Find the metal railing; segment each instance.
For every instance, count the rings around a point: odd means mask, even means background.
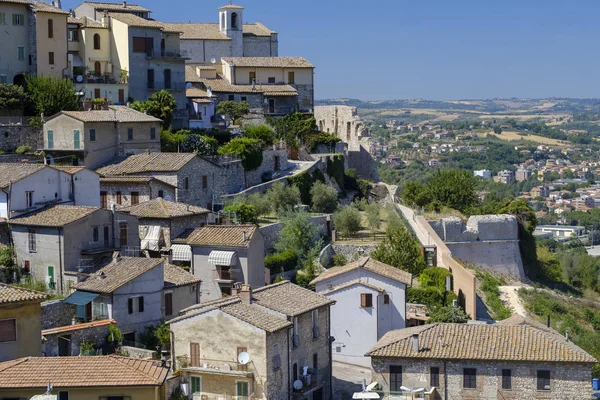
[[[28,125],[29,123],[29,119],[32,117],[14,116],[0,116],[0,125]]]
[[[188,52],[179,50],[177,51],[171,51],[163,49],[158,50],[152,49],[150,49],[146,51],[146,55],[149,57],[156,58],[183,58],[187,57],[187,53]]]

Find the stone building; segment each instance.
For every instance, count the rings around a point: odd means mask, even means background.
[[[85,342],[93,345],[95,349],[101,349],[106,346],[109,333],[109,326],[116,324],[116,321],[109,319],[103,319],[90,322],[76,323],[42,330],[42,338],[44,349],[44,355],[47,357],[62,356],[79,356],[81,353],[81,345]]]
[[[189,63],[210,63],[212,59],[219,60],[223,57],[278,57],[278,34],[259,22],[252,24],[244,23],[243,13],[244,7],[229,4],[219,8],[218,23],[162,23],[172,30],[181,32],[181,48],[189,58]]]
[[[84,165],[88,168],[95,169],[115,158],[150,151],[160,151],[160,128],[161,120],[124,106],[110,106],[105,110],[75,111],[63,111],[51,117],[45,121],[43,130],[44,140],[44,151],[50,164],[55,164],[55,157],[62,162],[68,157],[72,157],[73,165]]]
[[[101,205],[105,208],[112,208],[113,204],[118,210],[121,207],[128,207],[155,199],[160,197],[168,201],[174,201],[176,193],[176,186],[161,180],[148,176],[109,176],[100,178],[100,193]]]
[[[169,322],[172,332],[172,347],[177,367],[181,368],[183,380],[188,383],[192,396],[251,398],[257,399],[306,399],[319,400],[331,398],[331,372],[330,318],[329,309],[333,301],[325,297],[286,281],[253,290],[245,284],[231,297],[191,307]],[[247,353],[249,362],[245,364],[238,362],[239,353]]]
[[[552,329],[518,316],[493,324],[442,324],[438,323],[388,332],[367,354],[372,357],[372,381],[376,382],[383,400],[403,395],[412,395],[404,388],[421,389],[431,399],[457,398],[480,399],[572,399],[587,398],[591,396],[591,367],[597,360]]]

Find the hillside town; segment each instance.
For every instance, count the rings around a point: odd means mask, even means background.
[[[507,166],[471,164],[460,170],[455,153],[487,155],[497,144],[484,138],[490,128],[497,137],[510,123],[458,127],[432,122],[379,121],[348,104],[326,104],[315,99],[318,67],[302,55],[279,56],[279,45],[288,39],[260,22],[247,22],[244,7],[229,3],[202,17],[206,22],[170,22],[157,20],[145,4],[86,1],[67,11],[60,1],[0,0],[0,400],[131,400],[560,399],[588,399],[600,390],[599,350],[592,334],[560,319],[569,313],[567,306],[536,298],[568,286],[569,296],[579,298],[600,288],[600,266],[579,255],[568,263],[551,252],[585,248],[593,258],[596,227],[580,215],[600,207],[599,167],[594,151],[568,145],[503,145],[521,158]],[[585,314],[585,326],[600,331],[600,319],[591,300],[578,311]],[[421,179],[388,181],[393,171],[414,167]],[[497,197],[503,188],[511,188],[511,197]],[[562,277],[561,262],[571,267]]]

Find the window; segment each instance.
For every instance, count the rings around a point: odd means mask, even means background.
[[[502,390],[511,390],[512,388],[511,370],[509,369],[502,369],[502,382],[501,384]]]
[[[387,294],[385,294],[383,298],[383,303],[385,304],[389,304],[390,302],[390,296]]]
[[[319,338],[320,335],[318,323],[318,310],[313,310],[312,313],[312,327],[313,339],[315,339]]]
[[[127,238],[128,234],[128,230],[127,223],[123,223],[123,222],[119,224],[120,230],[120,246],[122,247],[127,246],[128,241]]]
[[[54,32],[53,25],[53,19],[48,19],[48,38],[53,38],[53,30]]]
[[[149,55],[151,54],[153,47],[153,38],[139,37],[133,37],[132,40],[133,52],[140,53],[145,53]]]
[[[121,205],[122,203],[122,195],[120,191],[117,191],[116,194],[116,204]]]
[[[200,365],[200,343],[190,343],[190,365],[193,367],[199,367]]]
[[[234,12],[231,15],[231,29],[238,29],[238,14]]]
[[[16,341],[17,337],[16,332],[16,319],[5,319],[0,321],[0,342],[7,342]]]
[[[240,99],[242,102],[247,102],[247,96],[241,96]]]
[[[272,360],[273,365],[273,369],[274,371],[280,369],[281,367],[281,358],[279,352],[279,348],[277,344],[274,344],[273,349],[273,355],[274,353]]]
[[[48,57],[49,63],[49,65],[54,65],[55,61],[54,63],[54,52],[50,52],[48,53],[49,59]]]
[[[24,46],[17,46],[17,52],[18,60],[24,60],[24,50],[25,50]]]
[[[144,297],[142,296],[136,296],[128,299],[128,310],[129,314],[138,313],[143,313],[144,311]]]
[[[94,228],[93,226],[93,242],[97,243],[98,241],[99,243],[99,227],[95,226]]]
[[[173,313],[173,293],[171,292],[167,292],[164,297],[165,303],[165,315],[170,317]]]
[[[163,198],[164,198],[164,190],[158,190],[158,197]]]
[[[430,386],[439,388],[440,387],[439,372],[439,367],[431,367],[430,370]]]
[[[107,248],[109,247],[110,243],[110,241],[109,226],[104,226],[103,229],[103,235],[104,247]]]
[[[24,14],[14,14],[12,15],[13,21],[13,25],[25,26],[24,25]]]
[[[78,42],[79,40],[78,30],[74,30],[76,29],[72,30],[69,30],[68,33],[68,41],[74,42]]]
[[[101,207],[104,208],[108,208],[108,204],[107,193],[106,191],[101,191],[100,193]]]
[[[191,379],[191,391],[192,395],[196,394],[200,394],[202,390],[201,387],[201,377],[192,376]]]
[[[147,88],[150,89],[154,89],[155,84],[154,83],[154,70],[152,69],[148,69],[147,72]]]
[[[228,101],[233,101],[235,100],[235,96],[231,94],[229,95],[228,96]]]
[[[73,133],[73,139],[74,143],[73,145],[74,149],[80,149],[80,131],[78,130],[74,130]]]
[[[276,80],[275,82],[275,77],[268,77],[268,83],[271,84],[275,84]]]
[[[131,192],[131,205],[135,205],[139,204],[139,192]]]
[[[69,400],[69,392],[67,391],[61,391],[58,393],[58,397],[57,400]]]
[[[189,179],[190,178],[186,177],[184,179],[184,190],[189,190]]]
[[[550,374],[551,375],[549,370],[538,370],[537,373],[537,390],[551,390],[550,378]]]
[[[299,346],[299,324],[298,317],[294,317],[293,320],[293,331],[292,344],[294,348]]]
[[[293,71],[289,71],[288,74],[288,83],[290,84],[294,84],[295,82],[295,72]]]
[[[150,138],[151,140],[155,140],[156,138],[156,128],[151,128],[150,131]]]
[[[389,370],[390,393],[391,392],[399,392],[401,391],[402,381],[402,366],[390,365]]]
[[[317,370],[318,368],[318,353],[314,353],[313,356],[313,369]]]
[[[36,232],[35,228],[29,228],[28,231],[28,249],[30,253],[36,252]]]
[[[97,32],[93,37],[93,47],[95,50],[99,50],[101,49],[101,45],[100,36]]]
[[[0,25],[6,25],[6,13],[2,13],[4,12],[0,13]]]
[[[236,383],[236,395],[237,400],[246,400],[248,399],[249,391],[249,386],[248,382],[239,381],[237,382]]]
[[[165,89],[171,89],[171,71],[170,69],[166,69],[163,71],[164,85]]]
[[[371,308],[372,306],[372,294],[368,293],[362,293],[361,296],[361,307],[364,308]]]
[[[24,269],[26,274],[29,274],[31,271],[30,262],[29,260],[25,260],[24,263]]]
[[[94,88],[94,98],[97,99],[101,98],[101,92],[100,88]],[[95,73],[98,75],[102,74],[101,73],[99,70]]]
[[[256,72],[249,72],[249,84],[253,84],[256,80]]]
[[[54,270],[54,266],[48,266],[47,268],[48,286],[49,288],[54,289],[55,289],[55,281]]]
[[[33,199],[33,191],[27,191],[25,192],[26,198],[26,208],[30,208],[33,207],[34,204]]]
[[[90,129],[89,132],[89,137],[91,142],[95,142],[96,140],[96,133],[95,129]]]
[[[127,131],[127,140],[129,141],[133,141],[133,128],[128,128]]]
[[[208,177],[209,176],[205,175],[203,176],[202,177],[202,188],[205,189],[208,187]]]
[[[463,388],[468,389],[476,389],[477,386],[476,381],[476,369],[474,368],[464,368],[463,371]]]

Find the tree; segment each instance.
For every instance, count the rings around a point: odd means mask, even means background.
[[[360,230],[361,226],[361,215],[359,211],[355,208],[351,206],[345,206],[340,209],[334,213],[333,220],[336,231],[343,235],[352,235],[356,233]]]
[[[376,249],[371,255],[375,259],[379,261],[395,267],[409,272],[415,276],[419,275],[425,267],[425,263],[420,248],[415,239],[405,226],[395,224],[388,227],[385,237]]]
[[[365,212],[366,214],[367,224],[369,228],[372,232],[375,237],[376,231],[380,229],[381,223],[380,218],[381,212],[381,208],[378,203],[369,204],[366,208]]]
[[[258,139],[261,143],[263,147],[270,146],[275,142],[275,134],[273,128],[268,125],[263,124],[261,125],[249,125],[244,127],[243,132],[244,137],[255,139]]]
[[[258,139],[254,139],[242,137],[233,139],[218,149],[219,154],[225,155],[230,154],[240,155],[242,161],[242,165],[245,171],[251,171],[259,168],[263,160],[263,156],[262,147]]]
[[[218,142],[215,138],[205,135],[201,135],[197,134],[189,133],[183,141],[181,148],[185,152],[194,152],[202,156],[211,156],[215,155],[218,149]],[[185,132],[184,130],[179,132]]]
[[[293,211],[295,206],[301,204],[301,199],[300,190],[295,185],[287,186],[280,182],[276,182],[267,193],[268,198],[269,198],[274,210],[279,213]]]
[[[302,269],[297,272],[296,279],[296,283],[300,286],[304,287],[308,287],[311,281],[315,279],[318,276],[317,271],[317,262],[319,254],[323,247],[323,239],[318,239],[314,244],[307,254]]]
[[[216,114],[223,115],[233,123],[242,117],[250,112],[250,109],[248,103],[244,101],[240,102],[230,101],[224,101],[217,104]]]
[[[72,111],[79,110],[78,99],[74,88],[71,82],[67,79],[55,78],[51,76],[37,76],[27,75],[25,79],[26,81],[26,91],[34,106],[36,114],[44,114],[44,116],[50,116],[62,111]]]
[[[445,169],[443,170],[437,170],[427,184],[430,193],[435,201],[444,206],[461,211],[465,210],[469,207],[477,203],[478,199],[475,192],[477,181],[474,177],[472,172],[467,170],[453,169]]]
[[[300,266],[306,259],[306,257],[318,238],[318,230],[316,226],[312,224],[307,213],[303,212],[287,212],[284,217],[283,227],[279,235],[279,238],[274,247],[277,252],[294,251],[298,257]]]
[[[0,84],[0,110],[8,110],[10,115],[10,110],[24,109],[27,103],[28,99],[27,95],[22,87],[18,85],[8,84]]]
[[[500,135],[502,132],[502,128],[499,126],[495,126],[493,129],[494,133],[498,135]]]
[[[428,314],[429,318],[427,323],[465,323],[469,320],[468,316],[462,308],[453,306],[443,306],[441,307],[436,307],[433,311]]]
[[[179,152],[181,149],[183,143],[187,137],[186,130],[181,130],[175,133],[169,130],[161,128],[160,136],[161,138],[161,152]]]
[[[224,212],[232,213],[237,219],[237,223],[244,224],[253,224],[257,223],[257,213],[256,208],[252,205],[242,202],[234,202],[234,203],[224,208]]]
[[[333,188],[326,185],[320,181],[317,180],[313,185],[310,191],[313,210],[317,212],[328,213],[334,212],[337,207],[338,203],[338,196],[337,191]]]
[[[531,233],[534,231],[537,224],[537,219],[534,211],[527,201],[523,199],[519,199],[511,202],[499,210],[499,213],[504,214],[509,214],[515,216],[519,224],[524,228],[527,233]]]
[[[269,214],[273,208],[270,200],[268,195],[257,193],[252,193],[247,197],[246,202],[247,204],[251,205],[255,208],[257,217],[263,216]]]
[[[425,207],[431,203],[432,197],[427,186],[423,184],[418,182],[411,181],[407,182],[402,193],[402,198],[407,206]]]
[[[173,112],[176,108],[176,103],[175,99],[171,93],[166,90],[161,90],[158,92],[153,93],[149,100],[150,105],[150,109],[148,111],[149,114],[163,120],[163,126],[171,126],[171,120]]]
[[[279,139],[283,139],[289,147],[296,147],[299,145],[298,141],[301,140],[315,132],[316,128],[316,122],[314,117],[297,112],[296,113],[288,114],[281,118],[269,118],[268,123],[274,127],[276,135]]]

